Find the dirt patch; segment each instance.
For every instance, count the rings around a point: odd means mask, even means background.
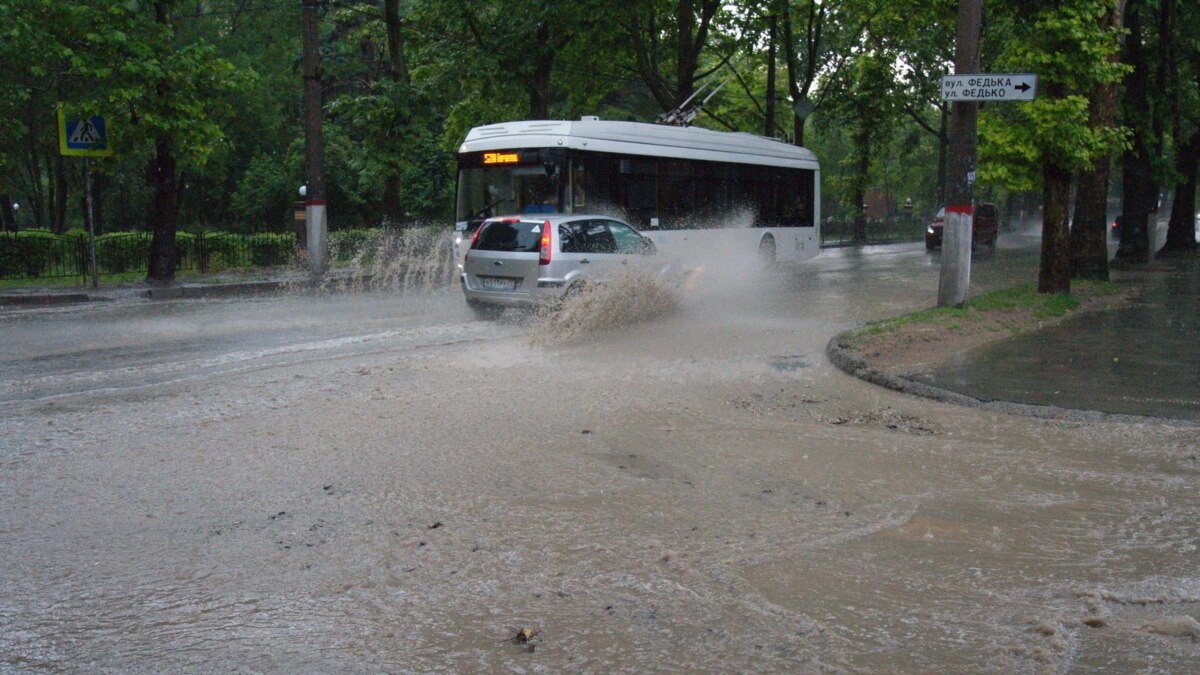
[[[869,326],[838,338],[840,346],[852,356],[863,360],[876,370],[893,375],[920,371],[945,360],[948,356],[959,355],[986,344],[1055,325],[1081,313],[1119,308],[1129,304],[1128,292],[1096,291],[1089,288],[1074,293],[1080,304],[1072,310],[1059,315],[1041,315],[1032,307],[968,307],[960,312],[949,314],[919,314],[915,320],[893,320]]]

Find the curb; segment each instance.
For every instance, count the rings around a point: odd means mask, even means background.
[[[1157,417],[1029,404],[998,400],[984,400],[900,376],[887,373],[873,367],[865,360],[852,354],[847,344],[844,333],[833,337],[826,346],[826,353],[830,360],[837,368],[850,375],[894,391],[941,402],[1000,413],[1047,419],[1089,422],[1151,423],[1189,428],[1199,427],[1200,423],[1174,418]]]
[[[213,297],[226,297],[242,295],[250,295],[280,292],[286,288],[309,287],[311,282],[287,281],[264,281],[260,282],[244,282],[221,284],[213,284],[190,286],[170,286],[149,289],[144,293],[144,297],[155,300],[191,299]]]
[[[74,293],[76,294],[46,294],[12,295],[0,296],[0,306],[31,307],[51,306],[98,301],[107,301],[111,298]]]
[[[318,288],[329,280],[292,279],[249,282],[163,286],[140,290],[125,290],[124,297],[166,300],[195,299],[258,295],[296,291],[309,291]],[[101,294],[67,293],[44,292],[6,295],[0,295],[0,307],[6,306],[32,308],[92,302],[112,301],[116,298]],[[360,280],[367,282],[371,279],[371,275],[364,275]]]

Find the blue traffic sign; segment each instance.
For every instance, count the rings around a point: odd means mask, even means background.
[[[77,119],[68,119],[60,108],[58,112],[59,126],[60,154],[70,156],[107,156],[113,154],[107,143],[106,127],[104,118],[100,116],[93,116]]]

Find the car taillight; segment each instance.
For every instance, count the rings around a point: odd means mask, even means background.
[[[464,263],[469,257],[469,250],[473,249],[482,229],[484,228],[484,224],[480,224],[474,231],[471,237],[470,242],[467,247],[468,251],[464,255]]]
[[[548,265],[551,261],[551,244],[552,240],[551,233],[551,223],[547,220],[543,224],[540,241],[539,258],[539,265]]]

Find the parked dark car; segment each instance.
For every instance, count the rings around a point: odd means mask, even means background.
[[[975,206],[974,211],[972,233],[972,250],[982,246],[994,249],[998,235],[998,219],[996,206],[991,203],[980,203]],[[925,234],[925,243],[927,250],[932,251],[939,249],[942,245],[945,214],[945,207],[941,207],[928,225]]]

